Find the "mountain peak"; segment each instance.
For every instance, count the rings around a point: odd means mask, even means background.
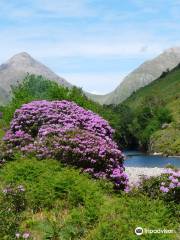
[[[165,49],[165,53],[171,53],[180,54],[180,47],[174,47],[170,48],[166,50]]]
[[[101,104],[116,104],[120,103],[129,97],[132,93],[137,91],[140,88],[145,86],[149,84],[155,80],[160,77],[163,72],[167,71],[167,69],[171,70],[177,66],[180,62],[180,47],[173,47],[166,50],[156,57],[150,60],[146,61],[137,68],[127,75],[120,84],[115,90],[108,94],[99,96],[95,96],[91,94],[89,97],[93,100],[97,101]]]
[[[47,79],[55,81],[59,84],[68,87],[72,87],[72,85],[62,78],[56,74],[51,70],[43,64],[32,57],[26,52],[21,52],[15,55],[6,62],[4,64],[0,65],[0,95],[2,95],[2,90],[5,94],[3,99],[0,98],[0,104],[1,104],[7,101],[7,99],[6,95],[8,95],[8,97],[11,90],[11,86],[13,86],[24,79],[27,74],[27,73],[42,76]]]
[[[27,63],[28,64],[32,64],[33,61],[36,61],[30,56],[32,55],[30,55],[26,52],[21,52],[15,55],[9,59],[8,63],[13,64],[15,64],[22,63],[20,64],[24,63],[23,64]]]
[[[29,54],[26,52],[22,52],[15,54],[14,57],[21,57],[19,56],[26,57],[31,57],[30,54]]]

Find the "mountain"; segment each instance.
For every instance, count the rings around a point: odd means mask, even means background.
[[[57,81],[58,83],[67,87],[73,86],[64,79],[60,77],[53,72],[47,67],[34,59],[27,53],[25,51],[14,56],[4,64],[0,65],[0,104],[2,104],[6,103],[8,99],[10,94],[9,93],[11,89],[11,85],[15,85],[17,82],[22,80],[27,74],[28,73],[30,74],[41,75],[48,79]]]
[[[178,48],[171,48],[167,50],[155,58],[142,64],[136,69],[126,76],[119,86],[112,92],[108,94],[104,95],[96,95],[89,93],[85,92],[86,96],[90,99],[101,104],[117,104],[123,101],[129,97],[132,93],[136,91],[140,88],[145,86],[149,84],[160,76],[164,72],[168,69],[171,70],[180,63],[180,47]],[[32,58],[29,54],[23,52],[14,56],[8,61],[0,66],[0,104],[6,103],[9,98],[9,93],[11,85],[15,85],[19,81],[23,79],[28,73],[30,74],[41,75],[50,80],[54,80],[58,82],[58,83],[67,87],[72,87],[72,85],[64,79],[60,77],[49,69],[49,68]]]
[[[117,104],[123,101],[129,97],[132,93],[138,90],[138,89],[147,85],[158,78],[160,75],[168,69],[170,70],[177,66],[180,62],[180,47],[175,47],[177,48],[171,48],[165,51],[161,54],[155,58],[151,60],[145,62],[136,69],[129,74],[124,79],[116,89],[112,92],[108,94],[104,95],[98,95],[88,94],[88,97],[93,100],[98,102],[101,104]]]

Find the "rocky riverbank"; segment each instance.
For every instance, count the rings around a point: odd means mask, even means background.
[[[141,177],[145,176],[149,177],[154,176],[158,176],[162,174],[164,169],[165,168],[160,168],[156,167],[152,168],[142,167],[126,167],[126,173],[127,173],[129,177],[129,181],[130,185],[131,185],[138,182]]]

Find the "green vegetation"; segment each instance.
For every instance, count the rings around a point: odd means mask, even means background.
[[[90,110],[98,114],[110,122],[110,124],[114,129],[116,126],[116,121],[113,120],[116,118],[116,113],[113,112],[111,108],[101,106],[101,105],[90,100],[84,95],[83,91],[79,88],[74,87],[70,89],[64,87],[60,85],[56,82],[45,79],[41,76],[31,75],[27,75],[25,79],[20,83],[16,86],[12,87],[12,94],[11,99],[8,104],[4,106],[0,106],[0,138],[3,134],[3,127],[8,128],[9,124],[13,117],[15,110],[19,108],[24,104],[36,100],[51,100],[49,101],[58,100],[67,100],[72,101],[76,103],[80,106],[88,110]],[[2,114],[2,120],[1,117],[1,112]]]
[[[0,158],[0,239],[9,240],[16,239],[14,234],[26,235],[30,234],[30,239],[35,239],[42,240],[46,239],[73,240],[135,240],[137,237],[134,232],[135,228],[139,226],[148,229],[169,229],[178,230],[179,206],[172,201],[165,201],[156,194],[156,199],[151,193],[156,192],[156,187],[157,183],[156,179],[144,183],[144,188],[148,191],[136,191],[129,193],[114,191],[112,183],[104,180],[96,180],[74,168],[65,166],[58,161],[50,159],[40,161],[35,158],[25,157],[20,154],[6,163]],[[64,99],[74,101],[81,106],[97,113],[109,120],[112,126],[117,128],[115,137],[122,144],[135,146],[135,144],[139,145],[139,139],[148,139],[150,131],[151,137],[158,133],[157,129],[160,129],[162,124],[167,123],[168,127],[158,132],[166,131],[170,128],[176,129],[179,128],[179,110],[178,106],[179,97],[169,98],[160,100],[151,95],[149,89],[149,95],[144,94],[141,101],[137,103],[136,98],[134,100],[128,99],[127,102],[116,107],[101,106],[89,100],[85,97],[80,89],[74,88],[69,90],[58,85],[57,83],[46,80],[40,77],[30,75],[18,87],[14,87],[12,99],[7,106],[0,108],[0,110],[3,114],[0,123],[0,139],[2,138],[16,109],[25,103],[35,100],[45,99],[50,100],[60,100]],[[140,239],[162,239],[166,240],[171,239],[177,239],[177,233],[172,234],[143,234]],[[140,134],[142,129],[146,129],[147,133],[144,133]],[[167,77],[157,80],[160,82]],[[147,104],[142,107],[145,100]],[[174,73],[179,72],[178,68]],[[159,103],[155,104],[156,99]],[[176,87],[178,89],[178,81]],[[158,97],[158,93],[154,95]]]
[[[169,155],[180,155],[180,85],[180,66],[178,66],[173,70],[167,73],[163,73],[161,77],[147,86],[140,89],[134,93],[125,101],[117,106],[112,106],[113,109],[117,114],[115,121],[116,128],[122,135],[117,137],[117,138],[122,146],[133,147],[137,147],[154,152],[160,152]]]
[[[30,75],[26,75],[28,76],[23,80],[24,81],[16,86],[12,87],[12,96],[11,100],[8,104],[3,107],[0,108],[3,113],[3,118],[7,124],[8,123],[9,123],[12,118],[14,113],[16,109],[20,107],[22,104],[30,102],[34,100],[68,100],[76,102],[78,105],[91,110],[94,112],[103,112],[103,107],[98,104],[86,98],[81,89],[74,87],[70,89],[64,87],[59,85],[56,82],[45,79],[41,76]]]
[[[123,103],[116,106],[102,106],[88,99],[83,93],[81,89],[74,87],[71,89],[65,88],[52,81],[47,80],[40,76],[28,75],[27,76],[22,83],[12,89],[12,97],[10,102],[5,106],[0,108],[0,112],[3,111],[3,124],[8,125],[16,109],[20,107],[22,104],[30,102],[34,100],[40,100],[44,99],[51,100],[64,100],[62,99],[73,101],[84,108],[89,109],[105,118],[116,131],[115,138],[121,147],[136,148],[152,152],[159,152],[166,155],[180,155],[180,79],[180,66],[177,66],[173,71],[163,73],[161,77],[147,86],[134,93],[126,100]],[[4,133],[0,130],[0,137]]]
[[[1,189],[6,189],[11,186],[11,193],[7,194],[0,193],[0,239],[14,239],[15,233],[22,233],[27,232],[31,234],[32,239],[44,240],[45,239],[58,239],[62,240],[77,239],[87,240],[94,239],[121,240],[138,239],[133,230],[138,226],[151,229],[178,229],[178,216],[174,215],[170,205],[158,199],[154,200],[145,195],[139,194],[126,194],[122,193],[118,194],[113,193],[112,185],[105,181],[99,181],[90,179],[88,175],[80,174],[78,170],[62,166],[56,160],[45,160],[39,161],[35,159],[27,159],[17,156],[15,161],[10,162],[4,165],[0,170],[0,184]],[[143,239],[176,239],[176,234],[146,234],[140,237]],[[22,190],[14,195],[14,189],[18,189]],[[11,207],[11,211],[7,210]]]

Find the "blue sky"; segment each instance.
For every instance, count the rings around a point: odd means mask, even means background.
[[[23,0],[0,0],[0,7],[1,11],[0,18],[0,62],[4,62],[13,55],[20,52],[25,51],[48,66],[54,71],[72,83],[81,87],[85,90],[95,93],[106,93],[112,91],[121,81],[123,77],[146,60],[153,58],[167,48],[176,46],[180,46],[180,0],[92,0]]]

